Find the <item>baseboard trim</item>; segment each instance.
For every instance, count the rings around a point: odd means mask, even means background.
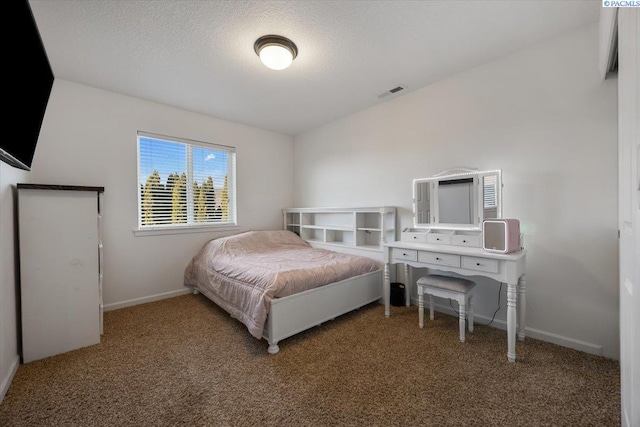
[[[603,350],[602,346],[549,332],[527,327],[525,327],[525,335],[528,337],[570,348],[598,356],[603,356]],[[454,316],[458,316],[450,306],[438,304],[433,304],[436,311],[445,313]],[[507,329],[506,321],[495,318],[491,326],[504,330]],[[488,323],[492,318],[474,313],[474,323],[480,319],[480,323]],[[417,305],[417,301],[411,299],[412,304]],[[425,312],[428,317],[428,306]]]
[[[8,373],[5,378],[3,378],[0,388],[0,403],[2,402],[8,390],[17,371],[20,364],[20,359],[19,355],[15,355],[13,363],[12,363]]]
[[[137,298],[119,302],[104,305],[104,311],[110,311],[146,303],[179,296],[187,294],[192,293],[191,288],[186,288],[184,289],[176,290],[144,297]]]
[[[598,356],[603,356],[602,351],[602,346],[560,335],[528,327],[525,327],[526,337],[529,337],[571,348]]]

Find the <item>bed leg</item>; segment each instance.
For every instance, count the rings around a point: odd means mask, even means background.
[[[279,352],[279,346],[276,344],[278,343],[277,341],[272,343],[270,342],[269,341],[268,353],[271,354],[275,354]]]
[[[191,292],[195,295],[196,295],[200,294],[199,290],[197,288],[193,287],[193,292]]]

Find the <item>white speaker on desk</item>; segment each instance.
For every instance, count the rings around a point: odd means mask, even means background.
[[[488,219],[483,221],[483,249],[490,252],[503,253],[508,253],[521,250],[520,233],[520,224],[518,219]]]

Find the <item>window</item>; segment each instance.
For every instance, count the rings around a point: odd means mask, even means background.
[[[235,149],[231,147],[138,132],[138,229],[162,229],[190,227],[232,225],[236,224],[235,172]]]

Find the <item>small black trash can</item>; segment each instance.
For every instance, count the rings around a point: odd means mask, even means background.
[[[394,306],[405,306],[405,285],[401,283],[391,283],[390,298],[390,304]]]

